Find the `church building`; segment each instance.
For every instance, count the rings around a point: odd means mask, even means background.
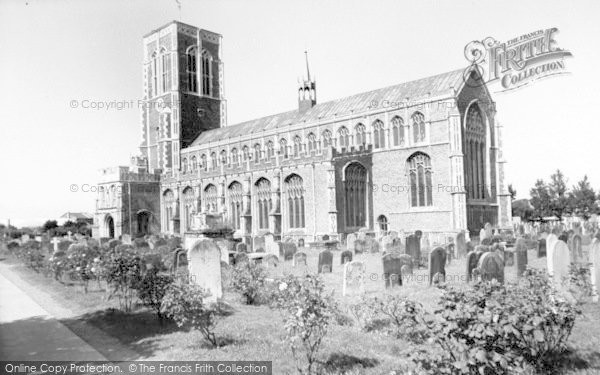
[[[297,88],[298,100],[296,109],[236,124],[227,124],[227,105],[223,91],[222,35],[174,21],[143,37],[144,107],[141,114],[141,155],[132,160],[131,166],[105,169],[100,186],[95,217],[95,235],[102,237],[117,237],[121,235],[168,234],[181,236],[190,229],[193,215],[200,212],[220,214],[237,236],[246,240],[268,232],[282,238],[313,240],[321,234],[337,239],[363,228],[374,232],[419,230],[444,239],[463,230],[475,234],[488,222],[497,227],[510,227],[511,201],[505,184],[500,125],[496,118],[495,103],[475,70],[461,69],[321,103],[317,102],[317,86],[307,67],[306,77]]]

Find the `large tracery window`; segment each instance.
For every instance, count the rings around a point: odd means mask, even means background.
[[[295,136],[293,140],[294,144],[293,145],[293,155],[295,158],[299,157],[300,154],[302,150],[302,142],[300,137],[299,136]]]
[[[163,93],[169,91],[171,87],[171,56],[165,49],[161,49],[161,75],[162,73],[161,86]]]
[[[214,184],[210,184],[205,187],[203,200],[205,204],[205,211],[208,212],[217,212],[217,207],[218,197],[217,188]]]
[[[300,176],[293,174],[286,178],[285,182],[288,204],[288,218],[289,228],[305,228],[304,195],[303,180]]]
[[[269,218],[269,213],[272,207],[271,192],[271,184],[269,180],[265,178],[260,178],[256,183],[256,191],[258,215],[258,229],[268,229],[269,227],[268,216]]]
[[[487,159],[485,154],[486,146],[486,134],[485,121],[479,106],[475,103],[469,107],[467,114],[466,123],[465,141],[466,149],[466,180],[468,197],[472,199],[486,199],[486,173],[485,168]]]
[[[308,134],[307,138],[307,142],[308,150],[309,154],[315,152],[317,152],[318,148],[318,144],[317,139],[315,134],[311,132],[311,133]]]
[[[197,50],[194,46],[188,49],[186,54],[187,60],[186,68],[187,74],[188,87],[188,91],[197,93],[198,91],[197,83],[198,85],[197,76]]]
[[[254,154],[253,159],[254,157],[254,163],[257,164],[260,162],[261,158],[261,145],[257,143],[257,144],[254,145]]]
[[[207,158],[206,154],[202,154],[201,157],[201,166],[199,167],[205,171],[207,171],[208,167]]]
[[[283,137],[280,141],[280,153],[286,160],[289,156],[288,152],[287,140],[284,138]]]
[[[366,193],[367,189],[367,171],[365,167],[360,164],[355,162],[347,166],[345,170],[345,202],[346,224],[347,227],[364,227],[366,220],[366,201],[367,197]]]
[[[411,207],[432,206],[432,170],[429,156],[421,152],[417,152],[410,157],[407,161],[407,166],[410,185]]]
[[[174,208],[174,204],[175,200],[174,198],[174,194],[172,190],[166,190],[163,194],[163,205],[166,229],[166,232],[172,232],[173,228]]]
[[[192,215],[195,210],[195,200],[193,188],[188,186],[182,191],[183,201],[184,218],[185,220],[184,227],[187,231],[191,229]]]
[[[424,119],[424,115],[420,112],[416,112],[411,116],[412,121],[412,125],[413,137],[414,143],[421,143],[425,141],[426,136],[426,132]]]
[[[385,148],[385,133],[383,121],[377,120],[373,123],[373,146],[375,149],[380,148]]]
[[[211,164],[212,170],[216,170],[217,169],[218,161],[217,156],[215,152],[212,152],[210,156],[211,158]]]
[[[349,146],[349,132],[347,128],[343,126],[338,130],[338,143],[340,148],[350,147]]]
[[[360,123],[355,126],[356,137],[356,143],[355,141],[356,146],[365,145],[366,145],[367,142],[366,129],[365,125],[361,123]]]
[[[404,122],[402,118],[398,116],[395,116],[392,120],[392,134],[393,142],[394,146],[403,146],[405,143],[404,126]]]
[[[250,155],[249,151],[249,147],[247,146],[243,146],[242,151],[243,161],[245,161],[249,160]]]
[[[266,147],[267,159],[270,160],[274,157],[274,145],[272,141],[268,141],[266,145]]]
[[[241,229],[242,202],[243,193],[242,184],[236,181],[234,181],[229,185],[228,190],[229,211],[230,219],[232,225],[235,230]]]
[[[238,166],[239,162],[239,156],[237,148],[233,148],[231,151],[231,162],[233,166]]]
[[[204,50],[203,49],[201,58],[202,64],[202,95],[208,96],[212,96],[212,57],[208,51]]]

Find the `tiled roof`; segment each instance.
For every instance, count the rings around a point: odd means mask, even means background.
[[[308,123],[333,117],[347,115],[352,112],[359,113],[367,110],[372,102],[380,103],[384,100],[391,102],[399,102],[406,99],[413,100],[424,98],[428,95],[434,96],[450,92],[450,88],[458,89],[463,80],[464,68],[442,74],[358,94],[344,98],[318,104],[304,112],[294,110],[260,118],[221,128],[205,131],[196,138],[191,146],[195,146],[207,143],[274,129],[303,122]]]
[[[68,212],[64,214],[59,218],[66,218],[85,219],[89,219],[93,218],[93,215],[83,212]]]

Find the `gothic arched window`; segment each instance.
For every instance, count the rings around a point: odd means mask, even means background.
[[[261,156],[261,145],[257,143],[254,146],[254,153],[253,157],[254,159],[254,163],[257,164],[260,162]]]
[[[367,141],[366,136],[366,130],[365,126],[361,123],[360,123],[355,126],[356,139],[356,143],[355,141],[356,146],[365,145],[366,145]]]
[[[284,158],[287,159],[289,155],[288,152],[287,140],[284,138],[282,138],[279,143],[280,143],[280,154],[283,155]]]
[[[203,200],[205,205],[205,211],[208,212],[217,212],[217,207],[218,197],[217,188],[214,184],[210,184],[205,187]]]
[[[249,152],[249,147],[244,145],[242,149],[243,161],[245,161],[249,160],[250,155]]]
[[[473,103],[467,112],[466,121],[465,141],[466,149],[466,183],[468,186],[467,190],[468,198],[475,199],[485,199],[486,195],[486,173],[485,168],[487,159],[485,154],[486,146],[486,132],[485,121],[480,108],[477,103]]]
[[[308,152],[310,153],[314,151],[315,153],[318,149],[318,146],[317,139],[315,134],[311,132],[312,133],[309,133],[307,138],[308,142]]]
[[[415,112],[411,117],[412,121],[412,125],[413,137],[414,143],[424,142],[426,137],[426,132],[425,128],[424,115],[420,112]]]
[[[192,215],[195,210],[195,200],[193,188],[188,186],[183,190],[182,195],[184,215],[184,227],[187,231],[191,229]]]
[[[201,163],[200,168],[204,170],[205,171],[207,171],[208,165],[207,161],[207,157],[206,154],[202,154],[201,157]]]
[[[432,206],[432,170],[429,156],[421,152],[417,152],[407,159],[407,167],[410,185],[411,201],[411,206],[413,207]]]
[[[183,158],[182,161],[182,171],[184,174],[188,173],[188,160],[187,158]]]
[[[195,47],[191,47],[186,51],[187,62],[186,67],[188,86],[188,91],[196,93],[198,92],[197,82],[197,50]]]
[[[331,131],[327,130],[324,130],[322,134],[323,146],[324,148],[328,147],[332,145],[332,136]]]
[[[388,220],[386,216],[382,215],[380,215],[377,219],[377,221],[379,228],[380,231],[387,232],[388,230]]]
[[[385,148],[385,133],[383,121],[377,120],[373,123],[373,144],[374,148]]]
[[[220,159],[221,165],[228,165],[227,158],[227,154],[226,150],[223,149],[220,153]]]
[[[203,50],[201,55],[202,67],[202,95],[208,96],[212,96],[212,57],[207,50]]]
[[[366,221],[367,177],[367,171],[364,166],[356,162],[354,162],[346,167],[344,174],[345,202],[346,222],[346,227],[363,227]]]
[[[268,229],[269,227],[268,216],[269,218],[269,213],[272,207],[271,192],[271,184],[269,180],[265,178],[261,178],[255,183],[256,191],[255,197],[256,195],[258,214],[258,229]]]
[[[398,116],[396,116],[391,120],[392,126],[392,132],[393,142],[394,146],[403,146],[405,143],[404,126],[404,122],[402,118]]]
[[[161,87],[163,93],[169,91],[171,88],[171,57],[169,53],[163,48],[160,53],[161,57]]]
[[[239,157],[237,148],[233,148],[231,151],[231,161],[234,166],[237,166],[239,163]]]
[[[305,228],[304,196],[303,179],[299,176],[295,174],[292,174],[285,179],[285,185],[288,203],[288,218],[289,228]]]
[[[268,160],[271,160],[274,156],[274,145],[272,141],[268,141],[266,145],[267,157]]]
[[[218,161],[217,156],[215,152],[212,152],[210,156],[211,156],[211,162],[212,170],[216,170],[218,165]]]
[[[174,204],[175,200],[174,198],[174,194],[172,190],[166,190],[163,194],[163,211],[165,220],[166,228],[166,232],[171,232],[173,229],[173,222],[172,224],[174,209]]]
[[[242,184],[236,181],[234,181],[229,185],[228,190],[229,211],[230,221],[234,229],[237,230],[241,229],[242,202],[243,192]]]
[[[197,158],[194,154],[191,159],[191,168],[194,173],[197,170],[198,166],[197,162]]]
[[[299,136],[295,136],[293,140],[294,144],[293,145],[293,155],[295,158],[299,157],[299,155],[301,152],[302,146],[302,142],[300,137]]]
[[[150,66],[151,82],[150,92],[150,96],[153,97],[157,95],[158,93],[158,77],[159,73],[158,68],[158,61],[157,54],[155,51],[152,55]]]
[[[349,147],[349,132],[347,128],[343,126],[339,128],[338,133],[339,147],[343,148],[345,147]]]

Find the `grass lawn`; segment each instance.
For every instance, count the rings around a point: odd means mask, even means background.
[[[92,282],[90,293],[84,294],[81,286],[65,285],[36,273],[10,259],[0,262],[3,274],[7,270],[26,284],[23,289],[51,313],[58,314],[62,322],[111,360],[151,359],[156,360],[273,360],[274,374],[295,373],[295,366],[292,355],[283,342],[283,325],[279,313],[264,306],[247,306],[240,303],[240,297],[225,288],[224,299],[233,311],[218,324],[216,332],[221,341],[221,348],[209,348],[199,333],[185,331],[168,322],[161,324],[154,313],[144,308],[138,308],[129,314],[115,310],[116,301],[106,301],[101,287]],[[375,333],[360,332],[356,326],[334,324],[324,342],[321,358],[339,373],[358,374],[389,374],[394,369],[403,374],[407,361],[407,355],[412,349],[412,344]],[[600,304],[587,303],[582,306],[584,314],[578,319],[569,342],[571,350],[567,369],[556,371],[567,374],[600,374]],[[429,309],[434,309],[440,291],[428,285],[427,270],[421,269],[414,272],[413,277],[403,279],[403,286],[390,291],[419,301]],[[387,293],[383,287],[381,258],[377,253],[354,257],[364,260],[367,267],[367,278],[365,289],[366,295],[379,295]],[[333,291],[343,311],[351,304],[359,300],[358,294],[342,297],[342,270],[338,251],[334,255],[333,273],[322,275],[327,288]],[[318,251],[307,250],[309,267],[293,268],[290,260],[268,271],[273,276],[290,273],[316,272]],[[457,260],[447,267],[447,275],[450,284],[463,287],[466,267],[464,260]],[[546,258],[537,259],[535,252],[531,250],[528,255],[530,267],[545,268]],[[516,266],[505,268],[505,277],[508,281],[516,279]]]

